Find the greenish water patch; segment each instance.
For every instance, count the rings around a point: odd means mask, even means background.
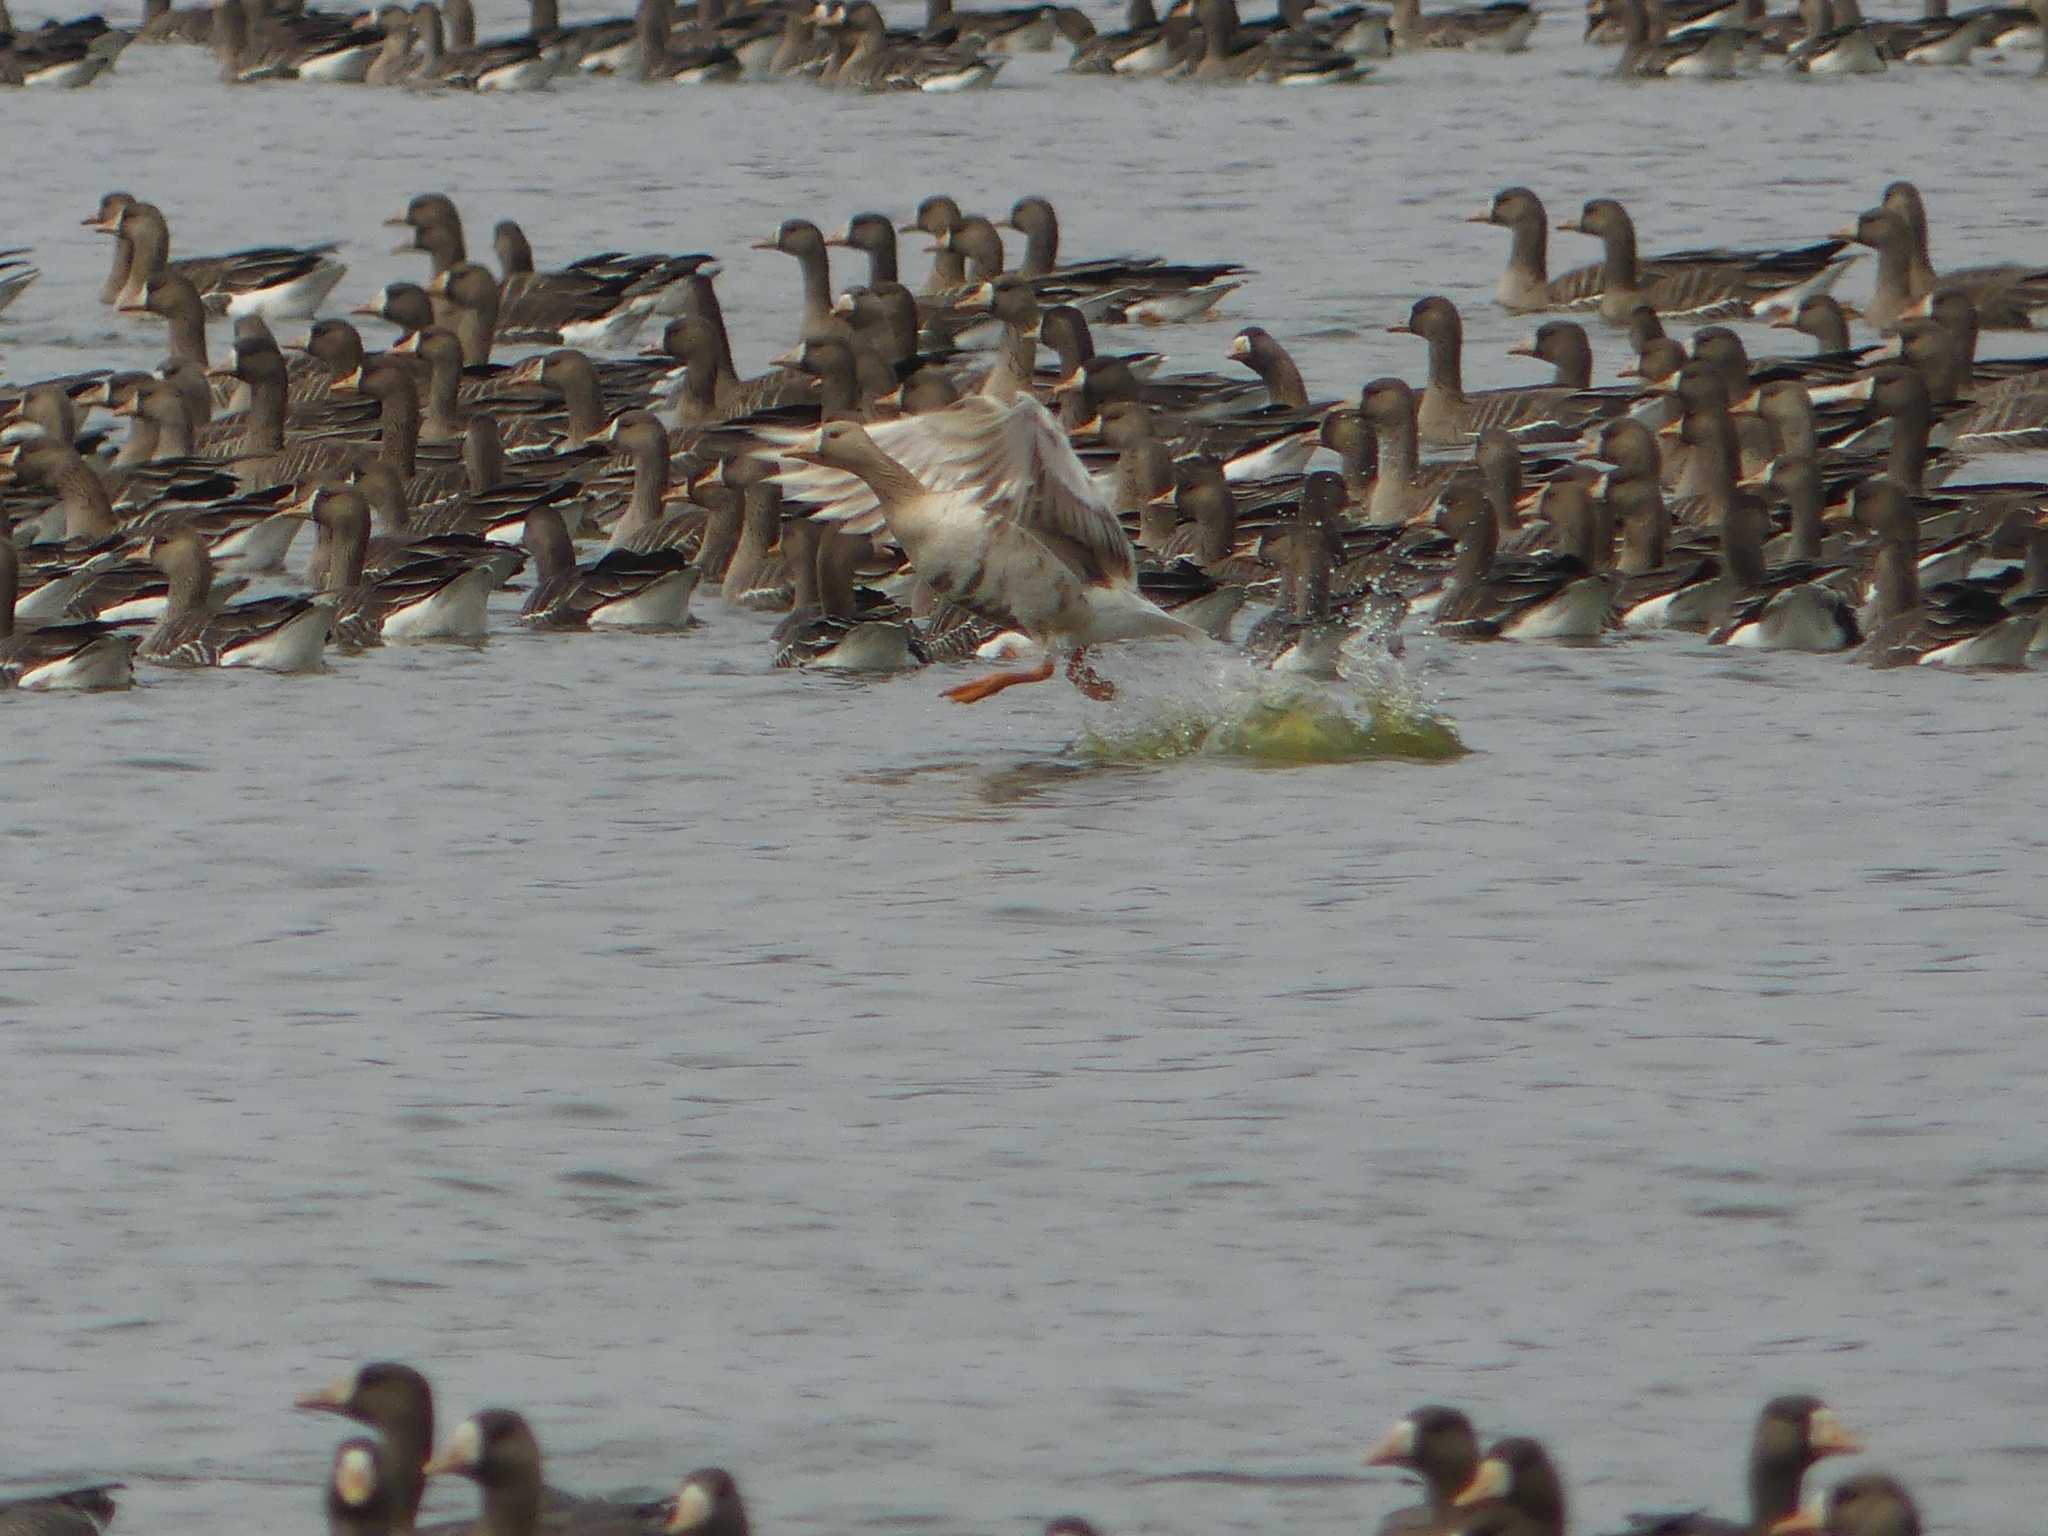
[[[1277,680],[1268,676],[1254,689],[1236,698],[1164,701],[1138,717],[1108,720],[1085,728],[1072,751],[1092,766],[1134,766],[1198,756],[1231,759],[1259,765],[1286,766],[1387,760],[1437,762],[1453,760],[1469,751],[1452,725],[1409,694],[1395,688],[1360,692],[1348,686]]]

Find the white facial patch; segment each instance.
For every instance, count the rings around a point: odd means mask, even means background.
[[[378,1470],[375,1454],[368,1446],[353,1445],[344,1449],[337,1459],[333,1477],[334,1489],[341,1501],[352,1508],[360,1508],[368,1503],[377,1492]]]
[[[665,1529],[672,1536],[697,1529],[709,1519],[713,1506],[711,1496],[696,1482],[687,1482],[678,1490],[674,1511]]]

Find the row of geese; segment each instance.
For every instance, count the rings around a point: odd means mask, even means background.
[[[1086,658],[1090,646],[1139,637],[1226,641],[1247,605],[1270,606],[1244,637],[1253,664],[1333,676],[1364,646],[1398,647],[1408,620],[1448,638],[1592,641],[1617,630],[1683,630],[1751,650],[1850,651],[1881,664],[2018,667],[2048,646],[2048,483],[1949,483],[1976,455],[2048,444],[2048,356],[1979,357],[1980,334],[2027,327],[2048,301],[2048,268],[2017,264],[1935,269],[1919,190],[1902,181],[1831,238],[1783,249],[1641,252],[1628,211],[1595,198],[1558,227],[1599,241],[1603,259],[1552,276],[1549,217],[1529,188],[1506,188],[1474,217],[1508,232],[1508,261],[1495,297],[1509,311],[1577,315],[1629,339],[1633,356],[1616,386],[1593,383],[1593,341],[1578,318],[1546,319],[1519,350],[1551,370],[1543,383],[1468,391],[1462,377],[1462,315],[1449,297],[1419,299],[1394,331],[1426,346],[1426,379],[1373,378],[1354,399],[1315,398],[1283,343],[1247,326],[1228,348],[1242,374],[1168,372],[1158,353],[1098,351],[1096,329],[1210,316],[1247,275],[1233,263],[1173,264],[1150,256],[1064,261],[1051,204],[1027,196],[1000,223],[1023,237],[1020,259],[998,225],[947,197],[928,197],[903,227],[866,212],[830,235],[803,218],[785,221],[757,250],[795,261],[794,347],[767,374],[740,377],[706,255],[599,253],[552,271],[536,270],[525,234],[504,223],[494,234],[502,270],[470,260],[459,210],[440,194],[415,196],[391,221],[428,263],[424,285],[390,284],[359,310],[398,328],[399,339],[373,352],[351,319],[323,314],[288,351],[270,321],[319,314],[341,273],[330,248],[174,258],[164,212],[125,193],[109,194],[86,222],[111,237],[102,300],[126,313],[157,318],[169,355],[158,371],[49,379],[7,405],[0,510],[0,678],[31,688],[125,686],[135,659],[181,665],[318,671],[331,651],[362,651],[388,641],[478,640],[494,594],[525,570],[519,622],[540,629],[688,629],[698,592],[785,615],[773,634],[777,665],[901,672],[937,660],[1023,663],[947,690],[965,703],[1053,673],[1102,698],[1114,690]],[[1701,322],[1762,317],[1812,338],[1812,352],[1753,359],[1729,326]],[[1860,315],[1887,339],[1859,344],[1832,289],[1863,250],[1877,275]],[[930,238],[934,265],[919,292],[900,279],[898,236]],[[662,316],[661,340],[641,356],[592,358]],[[232,358],[216,362],[211,316],[233,317]],[[835,289],[832,250],[859,259],[860,283]],[[128,423],[119,442],[90,422],[102,410]],[[311,550],[295,579],[282,577],[305,531]]]
[[[1354,82],[1395,52],[1459,49],[1517,52],[1526,48],[1540,15],[1527,0],[1503,0],[1425,12],[1421,0],[1392,0],[1391,8],[1280,0],[1272,16],[1244,19],[1234,0],[1173,0],[1163,19],[1154,0],[1130,0],[1124,27],[1102,33],[1079,7],[1049,3],[957,11],[952,0],[928,0],[921,27],[891,27],[873,0],[703,0],[679,17],[673,0],[640,0],[634,14],[563,26],[556,0],[533,0],[525,32],[479,41],[472,0],[385,3],[357,13],[327,12],[275,0],[222,0],[189,9],[149,0],[139,29],[113,28],[98,16],[16,30],[0,0],[0,84],[81,86],[99,77],[132,41],[210,45],[230,83],[281,80],[503,91],[543,90],[567,75],[621,76],[645,82],[700,83],[790,77],[859,90],[949,92],[989,85],[1012,54],[1070,46],[1070,72],[1299,85]],[[1975,6],[1951,15],[1949,0],[1925,0],[1921,18],[1866,22],[1858,0],[1801,0],[1791,13],[1770,14],[1764,0],[1587,0],[1586,38],[1621,46],[1615,73],[1628,78],[1730,78],[1773,62],[1809,75],[1878,74],[1894,63],[1964,65],[1980,51],[2042,48],[2044,0]]]
[[[729,1472],[713,1467],[690,1472],[670,1499],[645,1503],[573,1496],[545,1482],[539,1443],[523,1415],[505,1408],[487,1408],[464,1419],[437,1449],[432,1391],[420,1371],[399,1362],[373,1362],[298,1400],[297,1408],[347,1418],[372,1432],[339,1443],[323,1495],[331,1536],[411,1536],[429,1481],[444,1476],[465,1478],[479,1490],[477,1520],[428,1528],[445,1535],[532,1536],[541,1531],[590,1536],[748,1536],[750,1526],[739,1488]],[[1912,1496],[1897,1479],[1879,1472],[1857,1472],[1811,1502],[1802,1499],[1807,1474],[1824,1458],[1862,1453],[1863,1444],[1821,1399],[1803,1394],[1774,1397],[1759,1413],[1747,1458],[1750,1510],[1743,1521],[1693,1511],[1634,1515],[1625,1536],[1920,1536],[1920,1516]],[[1419,1478],[1425,1502],[1387,1515],[1378,1536],[1565,1536],[1568,1524],[1564,1479],[1541,1441],[1514,1435],[1483,1449],[1468,1416],[1453,1408],[1428,1404],[1401,1417],[1366,1452],[1365,1463]],[[120,1483],[101,1483],[34,1494],[0,1505],[0,1536],[99,1536],[114,1520]],[[1044,1536],[1097,1536],[1089,1522],[1072,1516],[1048,1523]]]

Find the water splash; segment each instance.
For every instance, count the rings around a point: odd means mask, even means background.
[[[1104,716],[1086,726],[1070,750],[1080,761],[1095,767],[1136,766],[1199,756],[1278,766],[1388,760],[1438,762],[1456,759],[1468,751],[1451,722],[1434,712],[1405,668],[1375,646],[1347,649],[1337,679],[1326,681],[1259,670],[1238,660],[1218,664],[1196,684],[1158,687],[1121,682],[1118,703]]]

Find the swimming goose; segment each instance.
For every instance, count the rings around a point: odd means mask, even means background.
[[[958,202],[948,195],[936,194],[921,200],[913,220],[899,227],[899,233],[923,233],[933,237],[932,268],[923,291],[929,295],[945,294],[967,285],[965,259],[946,243],[946,238],[962,221],[964,216]]]
[[[574,548],[559,512],[548,506],[537,506],[524,513],[522,542],[535,562],[536,582],[520,611],[519,622],[538,628],[628,628],[644,630],[674,630],[690,627],[689,601],[703,573],[676,547],[646,551],[611,549],[589,568],[577,566]]]
[[[1566,1506],[1561,1477],[1544,1447],[1536,1439],[1513,1437],[1494,1442],[1465,1487],[1453,1501],[1459,1509],[1485,1510],[1496,1505],[1515,1519],[1509,1528],[1526,1536],[1562,1536],[1566,1523]]]
[[[466,245],[459,213],[451,199],[440,192],[413,195],[402,213],[385,220],[385,226],[408,228],[411,232],[405,243],[395,248],[395,255],[421,251],[430,258],[430,275],[436,276],[467,260]]]
[[[1530,188],[1516,186],[1500,190],[1486,210],[1468,218],[1466,222],[1507,228],[1511,236],[1507,266],[1496,289],[1496,300],[1509,311],[1530,312],[1591,306],[1600,297],[1602,269],[1600,263],[1580,267],[1551,280],[1547,267],[1548,216],[1541,200]]]
[[[805,219],[785,219],[773,236],[753,242],[752,249],[779,252],[794,257],[798,263],[802,283],[803,301],[800,340],[819,338],[844,339],[849,332],[844,322],[833,314],[834,298],[830,279],[829,258],[824,237],[815,224]]]
[[[1575,322],[1553,320],[1540,325],[1530,338],[1509,348],[1509,356],[1524,356],[1549,363],[1554,371],[1550,387],[1577,392],[1590,390],[1593,365],[1591,345],[1584,329]]]
[[[1049,52],[1059,32],[1056,7],[1049,4],[1034,4],[999,9],[958,11],[950,0],[927,0],[926,36],[937,37],[949,33],[970,41],[982,49],[1000,53]]]
[[[2048,267],[2029,267],[2017,264],[1975,267],[1934,274],[1924,252],[1924,208],[1918,193],[1909,183],[1896,183],[1888,191],[1890,202],[1865,211],[1854,223],[1837,232],[1838,237],[1875,250],[1878,260],[1876,287],[1864,317],[1874,328],[1887,329],[1939,286],[1960,290],[1975,303],[1980,326],[1986,329],[2031,329],[2033,312],[2048,305]]]
[[[1255,666],[1275,672],[1331,680],[1339,676],[1341,650],[1359,627],[1333,604],[1334,547],[1325,533],[1324,517],[1334,518],[1345,500],[1342,478],[1330,471],[1311,475],[1292,514],[1283,600],[1247,634],[1243,650]]]
[[[887,215],[871,212],[854,215],[842,228],[826,238],[825,245],[861,251],[869,260],[869,286],[899,283],[897,228]]]
[[[27,258],[30,253],[26,248],[0,249],[0,311],[4,311],[14,301],[42,274]]]
[[[1854,348],[1851,342],[1847,312],[1833,294],[1819,293],[1806,296],[1793,311],[1777,311],[1771,322],[1775,328],[1795,330],[1813,337],[1817,343],[1817,356],[1850,361],[1867,353],[1869,348]]]
[[[1291,410],[1328,410],[1328,403],[1312,408],[1299,368],[1286,349],[1263,328],[1252,326],[1241,330],[1233,339],[1228,354],[1229,358],[1254,372],[1266,386],[1272,407]]]
[[[782,537],[796,540],[796,559],[801,560],[807,545],[810,557],[796,568],[811,571],[807,589],[799,592],[789,616],[775,629],[775,666],[867,673],[911,671],[930,661],[922,636],[904,611],[891,606],[867,612],[858,608],[854,586],[855,567],[870,544],[833,526],[798,517]]]
[[[647,316],[664,307],[673,310],[680,305],[682,295],[669,296],[685,278],[713,260],[706,253],[630,257],[609,253],[584,258],[559,271],[537,273],[527,239],[517,223],[507,220],[495,227],[494,244],[503,270],[499,298],[498,328],[504,340],[563,345],[613,351],[627,345]]]
[[[1876,33],[1863,21],[1859,0],[1801,0],[1800,12],[1806,23],[1806,36],[1789,51],[1788,68],[1794,73],[1818,76],[1878,74],[1887,68]]]
[[[626,509],[612,526],[606,548],[610,550],[648,551],[676,546],[697,527],[694,518],[665,516],[663,509],[670,476],[670,450],[666,430],[657,417],[644,410],[630,410],[615,417],[604,437],[632,464],[632,485]]]
[[[2017,7],[1977,7],[1961,16],[1950,16],[1948,0],[1924,0],[1922,17],[1881,21],[1872,25],[1873,34],[1887,61],[1956,66],[1969,64],[1973,50],[1988,43],[2000,24],[1999,13],[2024,16],[2024,11]]]
[[[320,484],[313,487],[299,507],[313,519],[327,545],[320,558],[337,644],[354,651],[388,641],[480,641],[487,633],[487,601],[505,571],[500,552],[466,551],[442,554],[425,549],[377,572],[366,571],[370,519],[367,505],[355,485]],[[503,551],[516,563],[518,551]]]
[[[723,1469],[707,1468],[693,1471],[681,1482],[675,1495],[662,1506],[660,1530],[667,1536],[749,1536],[749,1524],[741,1496],[733,1477]],[[1862,1533],[1843,1533],[1843,1536],[1862,1536]]]
[[[1637,305],[1647,303],[1665,317],[1718,318],[1752,314],[1795,305],[1809,293],[1830,288],[1850,263],[1841,253],[1847,241],[1839,238],[1784,250],[1707,249],[1674,253],[1645,262],[1638,257],[1636,232],[1630,216],[1617,200],[1602,198],[1587,201],[1578,218],[1561,222],[1557,229],[1598,238],[1604,246],[1597,305],[1602,318],[1623,324]]]
[[[144,548],[145,557],[163,571],[169,582],[169,602],[162,617],[137,646],[137,655],[160,664],[190,667],[248,667],[287,673],[320,670],[333,616],[330,607],[305,597],[276,597],[215,610],[209,603],[214,568],[199,534],[187,530],[152,539]]]
[[[950,93],[989,86],[1005,64],[1003,57],[985,55],[971,45],[892,39],[879,9],[869,0],[855,0],[837,21],[847,39],[846,51],[826,81],[869,91],[917,90],[929,93]]]
[[[1308,35],[1286,33],[1251,41],[1241,40],[1235,0],[1194,0],[1193,8],[1203,34],[1203,50],[1186,70],[1186,78],[1205,81],[1256,80],[1288,86],[1353,83],[1370,74],[1370,67]],[[1413,8],[1420,0],[1405,0]],[[1504,4],[1519,3],[1515,0],[1500,0]]]
[[[1427,14],[1421,12],[1421,0],[1393,0],[1391,27],[1394,50],[1460,48],[1499,52],[1525,51],[1539,17],[1535,7],[1520,0],[1495,0],[1489,4]]]
[[[1802,1394],[1777,1397],[1765,1404],[1757,1419],[1751,1441],[1748,1463],[1750,1517],[1745,1523],[1694,1512],[1630,1516],[1630,1536],[1769,1536],[1772,1525],[1801,1509],[1803,1479],[1812,1467],[1827,1456],[1862,1453],[1862,1440],[1849,1432],[1820,1398]]]
[[[1938,664],[1958,668],[2021,667],[2040,620],[2036,612],[2013,614],[1983,587],[1964,582],[1947,582],[1923,589],[1919,569],[1919,522],[1906,487],[1882,475],[1859,484],[1852,500],[1852,516],[1878,536],[1879,546],[1872,581],[1872,623],[1861,655],[1877,666]]]
[[[1574,390],[1547,386],[1499,389],[1467,393],[1462,384],[1462,320],[1453,302],[1441,296],[1428,296],[1414,303],[1407,322],[1387,327],[1390,333],[1418,336],[1429,344],[1429,380],[1418,405],[1419,440],[1424,447],[1462,446],[1487,427],[1522,427],[1541,422],[1574,423],[1588,413],[1573,404]]]
[[[0,1499],[0,1532],[7,1536],[100,1536],[111,1524],[117,1512],[111,1493],[126,1486],[115,1481],[50,1491],[23,1493]]]
[[[1395,1468],[1414,1473],[1422,1479],[1425,1503],[1390,1513],[1379,1525],[1380,1536],[1442,1536],[1456,1519],[1451,1502],[1472,1477],[1480,1458],[1478,1441],[1469,1417],[1454,1408],[1427,1404],[1404,1415],[1366,1450],[1366,1466]]]
[[[389,1459],[383,1470],[393,1489],[392,1525],[402,1535],[413,1528],[426,1481],[420,1471],[432,1452],[434,1421],[432,1392],[424,1376],[413,1367],[397,1362],[373,1361],[313,1392],[297,1397],[294,1406],[303,1411],[337,1414],[374,1429],[381,1437]]]
[[[1177,41],[1169,38],[1169,27],[1160,21],[1153,0],[1128,0],[1125,26],[1119,31],[1100,33],[1075,49],[1068,65],[1068,72],[1090,74],[1122,74],[1136,77],[1161,74],[1181,62]],[[1184,40],[1190,31],[1185,18],[1180,18],[1179,37]]]
[[[334,243],[311,247],[255,247],[222,255],[171,260],[168,223],[156,206],[131,199],[119,205],[110,222],[104,215],[108,199],[102,199],[102,217],[90,226],[116,235],[115,264],[123,279],[112,301],[124,308],[142,303],[148,283],[170,271],[189,279],[210,311],[234,318],[252,314],[274,318],[311,318],[347,269],[333,257]]]
[[[1176,317],[1168,309],[1186,309],[1190,315],[1204,313],[1239,286],[1250,270],[1235,262],[1170,263],[1161,258],[1123,256],[1060,264],[1060,223],[1050,200],[1033,194],[1017,200],[1004,224],[1025,236],[1026,248],[1017,271],[1029,280],[1057,285],[1063,290],[1115,300],[1114,312],[1128,318],[1134,309],[1141,320],[1148,314],[1157,321]]]
[[[1497,561],[1498,527],[1478,477],[1467,469],[1453,478],[1444,493],[1440,516],[1444,529],[1457,540],[1456,559],[1431,616],[1440,634],[1459,639],[1596,639],[1613,622],[1614,576],[1592,569],[1593,509],[1582,483],[1575,482],[1559,496],[1554,512],[1561,552],[1501,564]],[[1483,1461],[1454,1502],[1462,1504],[1487,1467]]]
[[[86,691],[120,689],[133,684],[132,657],[137,642],[133,635],[96,622],[58,623],[37,627],[17,623],[19,556],[13,539],[0,535],[0,685],[35,691]],[[113,1507],[102,1491],[121,1486],[109,1483],[100,1489],[81,1490],[69,1497],[87,1501],[96,1493],[104,1502],[104,1519],[92,1528],[96,1530],[112,1519]],[[0,1528],[5,1528],[10,1508],[23,1507],[0,1504]]]
[[[63,541],[71,545],[96,545],[114,537],[119,530],[105,482],[84,460],[69,441],[47,434],[37,434],[13,443],[0,453],[0,466],[11,466],[19,479],[30,484],[40,484],[56,493],[63,520]]]
[[[1090,645],[1128,638],[1201,635],[1139,595],[1131,541],[1102,503],[1057,423],[1033,397],[1023,393],[1008,402],[977,394],[949,409],[871,427],[835,422],[796,438],[770,436],[783,454],[808,467],[780,474],[785,491],[821,505],[818,515],[860,531],[886,526],[920,579],[939,597],[1023,632],[1041,644],[1071,646],[1067,676],[1092,697],[1106,697],[1114,690],[1086,668],[1085,652]],[[1044,681],[1054,670],[1050,657],[1035,670],[999,674],[947,691],[956,702],[975,702],[1018,683]]]
[[[221,78],[229,84],[298,79],[354,84],[363,82],[383,39],[343,18],[314,11],[271,11],[243,0],[215,0],[215,14],[210,41],[221,62]],[[409,39],[410,20],[398,11],[396,19]]]
[[[353,1437],[342,1442],[335,1450],[325,1492],[329,1536],[388,1536],[393,1530],[397,1503],[381,1445],[366,1437]]]
[[[1751,34],[1746,27],[1712,26],[1684,30],[1675,36],[1669,32],[1666,9],[1661,0],[1617,0],[1623,23],[1623,47],[1613,74],[1620,78],[1734,79]]]
[[[1376,437],[1377,470],[1364,511],[1364,521],[1370,526],[1393,527],[1412,521],[1427,512],[1455,467],[1447,464],[1420,465],[1416,393],[1400,378],[1388,377],[1368,382],[1361,391],[1360,416]]]
[[[1883,1473],[1867,1472],[1848,1478],[1830,1490],[1823,1504],[1801,1509],[1774,1524],[1769,1536],[1920,1536],[1922,1526],[1917,1504],[1901,1482]]]

